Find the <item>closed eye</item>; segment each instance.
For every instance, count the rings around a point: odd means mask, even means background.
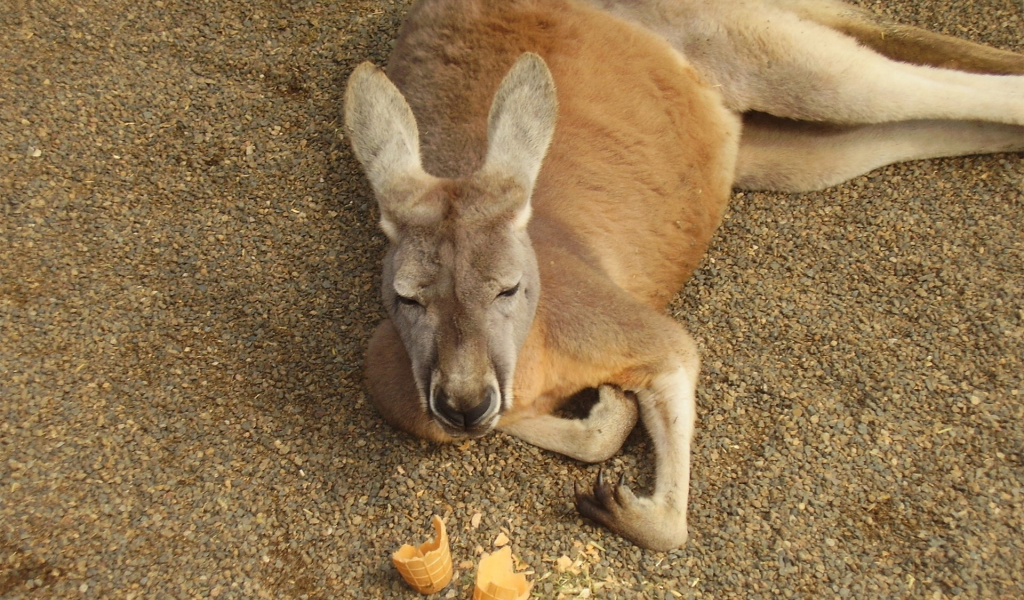
[[[422,307],[423,305],[418,301],[413,298],[399,295],[397,297],[398,303],[405,306],[416,307]]]
[[[520,284],[516,284],[516,285],[512,287],[502,291],[498,295],[498,297],[504,297],[506,298],[514,296],[517,294],[520,288]]]

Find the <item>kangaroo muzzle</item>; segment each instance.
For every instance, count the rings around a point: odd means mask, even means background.
[[[482,435],[488,431],[500,409],[501,403],[500,393],[495,385],[488,385],[482,393],[452,395],[442,385],[433,385],[429,404],[431,412],[440,425],[454,435]]]

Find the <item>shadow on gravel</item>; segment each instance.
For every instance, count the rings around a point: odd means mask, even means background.
[[[7,539],[0,543],[0,596],[3,596],[22,587],[30,590],[50,585],[58,579],[58,572],[50,564],[24,551],[15,545],[11,544]]]

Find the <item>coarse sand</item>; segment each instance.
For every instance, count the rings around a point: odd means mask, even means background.
[[[377,290],[384,238],[376,226],[376,207],[341,130],[341,102],[346,76],[361,60],[384,62],[408,1],[4,0],[0,15],[0,598],[223,599],[414,598],[390,561],[394,549],[429,538],[432,514],[446,518],[456,574],[439,598],[468,598],[477,561],[503,535],[536,582],[534,598],[991,598],[1024,599],[1024,158],[1019,154],[925,161],[886,168],[817,194],[738,193],[705,263],[670,308],[699,341],[704,352],[687,547],[668,553],[643,551],[577,517],[571,502],[572,481],[591,482],[598,470],[500,435],[444,447],[413,440],[383,425],[364,393],[361,360],[368,337],[382,313]],[[905,22],[1023,52],[1024,8],[1019,0],[904,0],[866,5]],[[604,468],[643,490],[651,485],[651,454],[639,430]]]

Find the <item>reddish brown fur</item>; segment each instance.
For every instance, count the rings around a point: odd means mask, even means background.
[[[534,51],[544,58],[556,82],[560,106],[556,133],[534,191],[530,233],[541,265],[542,299],[531,333],[519,356],[515,382],[516,404],[502,422],[551,411],[554,404],[584,388],[610,383],[632,388],[647,384],[652,357],[679,349],[673,334],[638,340],[635,331],[677,331],[679,326],[659,313],[698,265],[723,214],[729,194],[739,124],[670,47],[647,32],[571,2],[525,0],[501,2],[421,2],[409,16],[387,71],[408,101],[419,122],[424,168],[436,176],[466,176],[481,166],[486,147],[486,115],[499,80],[522,52]],[[375,344],[388,344],[388,352],[401,353],[402,346],[386,324],[375,338]],[[593,305],[622,306],[624,313],[603,316],[587,308]],[[626,294],[654,309],[638,314]],[[461,69],[437,68],[456,61]]]
[[[599,463],[616,453],[641,413],[657,456],[655,489],[642,498],[599,477],[591,492],[575,492],[579,512],[649,549],[679,548],[687,539],[686,517],[699,364],[696,345],[680,325],[661,312],[696,267],[721,219],[732,185],[797,191],[824,187],[896,160],[1022,149],[1021,80],[930,69],[888,60],[862,44],[900,60],[994,72],[1019,72],[1020,57],[917,30],[883,23],[861,10],[830,0],[422,0],[411,10],[388,67],[393,84],[369,63],[354,70],[346,97],[346,126],[381,205],[381,225],[391,242],[381,289],[390,315],[372,338],[366,364],[369,388],[384,417],[395,426],[422,437],[447,441],[450,435],[483,435],[495,427],[538,446],[586,461]],[[553,416],[561,402],[584,388],[599,387],[599,400],[584,420]],[[772,115],[746,119],[742,143],[738,113],[754,109]]]

